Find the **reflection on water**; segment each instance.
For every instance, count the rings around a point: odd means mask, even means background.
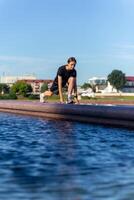
[[[0,113],[0,199],[5,200],[78,200],[112,200],[116,199],[123,200],[134,200],[134,132],[132,131],[120,129],[114,129],[93,125],[62,121],[46,120],[38,118],[10,115],[11,114]]]

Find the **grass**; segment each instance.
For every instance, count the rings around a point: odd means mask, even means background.
[[[93,102],[113,102],[111,101],[116,102],[122,102],[120,103],[125,102],[123,103],[127,102],[131,102],[134,101],[134,96],[119,96],[121,97],[117,96],[119,97],[100,97],[90,98],[86,97],[82,98],[82,100],[80,101],[84,102],[88,102],[86,101]]]
[[[134,103],[134,96],[117,96],[115,97],[111,96],[111,97],[109,96],[107,97],[94,97],[96,98],[82,97],[82,98],[80,102],[87,103],[85,102],[90,103],[90,102],[94,103],[101,102],[103,103],[108,102],[106,103],[110,102],[109,103],[115,102],[122,103],[124,102],[125,103],[129,102],[127,103],[131,102]],[[58,95],[53,95],[53,96],[48,98],[48,102],[59,102],[60,100]],[[37,95],[35,99],[34,97],[30,99],[31,98],[25,97],[18,97],[17,101],[18,100],[27,100],[31,101],[29,100],[34,101],[32,100],[37,101],[39,101],[39,98],[37,98]],[[64,95],[64,99],[66,102],[67,96],[67,95]],[[1,99],[5,99],[7,98],[3,98]]]

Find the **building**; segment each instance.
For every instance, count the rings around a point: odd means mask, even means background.
[[[106,85],[107,81],[107,78],[103,77],[93,77],[89,79],[88,82],[89,84],[94,85]]]
[[[93,91],[94,90],[99,93],[103,92],[103,89],[104,91],[107,86],[107,78],[103,77],[92,77],[94,78],[90,78],[88,81],[89,84],[93,87],[94,87]]]
[[[48,88],[52,85],[53,81],[54,80],[44,80],[36,79],[37,80],[26,79],[22,80],[24,79],[21,80],[19,80],[31,85],[33,90],[33,94],[39,94],[41,92],[41,88],[43,84],[47,84],[48,86]]]
[[[0,83],[3,83],[9,85],[10,87],[15,83],[18,81],[22,81],[26,83],[31,85],[33,90],[33,94],[39,94],[41,90],[41,88],[44,83],[48,85],[48,89],[49,88],[53,81],[54,80],[43,80],[37,79],[37,77],[33,75],[25,75],[23,76],[1,76],[0,79]]]
[[[134,93],[134,76],[126,76],[126,83],[123,89],[122,88],[122,92],[133,93]]]
[[[107,84],[105,88],[100,92],[105,93],[117,93],[117,89],[113,87],[110,83],[111,82],[107,82]]]
[[[3,83],[9,85],[10,87],[16,82],[20,80],[28,80],[26,79],[31,80],[36,80],[37,79],[36,76],[32,75],[26,75],[22,76],[1,76],[0,79],[0,83]]]
[[[88,83],[89,83],[94,86],[96,87],[96,92],[107,93],[117,93],[117,89],[112,86],[107,80],[107,78],[103,78],[93,77],[92,79],[91,77],[88,81]],[[126,83],[124,87],[122,88],[120,92],[130,93],[134,93],[134,76],[126,76]]]
[[[134,93],[134,76],[126,76],[126,83],[124,87],[120,90],[120,92],[127,93]],[[117,90],[118,89],[113,88],[113,85],[112,87],[108,81],[108,85],[107,88],[102,92],[105,93],[110,93],[115,92],[116,94]]]

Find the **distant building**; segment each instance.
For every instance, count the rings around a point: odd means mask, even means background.
[[[94,86],[96,92],[101,92],[99,93],[103,92],[103,91],[107,86],[107,78],[103,77],[93,77],[89,79],[88,82],[91,86]]]
[[[89,84],[94,85],[106,85],[107,81],[107,78],[103,77],[93,77],[89,79],[88,82]]]
[[[107,93],[116,93],[117,91],[117,89],[112,86],[107,80],[107,78],[103,78],[93,77],[94,78],[90,78],[88,81],[89,84],[90,82],[90,84],[95,86],[96,88],[96,92]],[[129,93],[134,93],[134,76],[126,76],[126,83],[124,87],[119,91]]]
[[[123,89],[122,90],[123,92],[134,93],[134,76],[126,76],[126,83]]]
[[[107,86],[102,90],[102,93],[117,93],[117,89],[113,87],[110,83],[111,82],[107,82]]]
[[[39,94],[41,92],[41,88],[43,84],[47,84],[49,89],[53,82],[53,80],[42,80],[38,79],[40,80],[36,79],[36,80],[27,79],[23,80],[24,79],[20,80],[20,81],[24,81],[26,83],[31,85],[33,90],[33,94]]]
[[[10,87],[16,82],[19,80],[28,80],[26,79],[32,80],[36,80],[37,79],[36,76],[32,75],[26,75],[22,76],[1,76],[0,79],[0,83],[3,83],[9,85]]]
[[[33,89],[33,93],[35,94],[39,94],[42,86],[45,82],[48,86],[48,88],[50,87],[53,81],[54,80],[43,80],[37,79],[37,77],[33,75],[25,75],[23,76],[4,76],[0,77],[0,83],[3,83],[9,85],[11,87],[14,83],[18,81],[22,81],[26,82],[26,83],[31,85]]]

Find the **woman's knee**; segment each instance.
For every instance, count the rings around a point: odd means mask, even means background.
[[[75,82],[75,78],[74,77],[70,77],[68,80],[68,83],[74,83]]]
[[[44,92],[45,96],[52,96],[53,94],[53,92],[51,91],[46,91]]]

